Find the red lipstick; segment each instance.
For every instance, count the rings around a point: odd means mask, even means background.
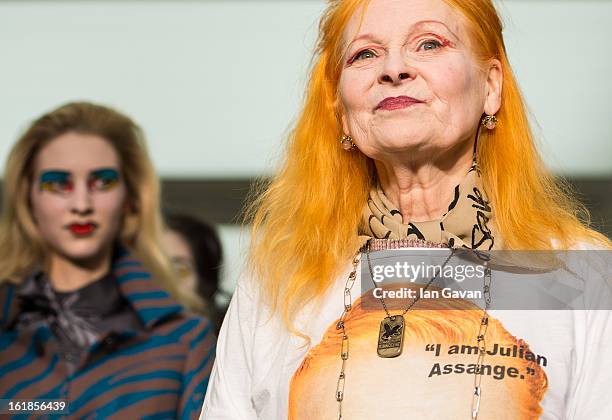
[[[386,110],[393,110],[405,108],[419,103],[423,103],[423,101],[407,96],[400,96],[396,97],[390,97],[386,98],[382,101],[376,106],[375,110],[381,109]]]
[[[74,234],[78,236],[83,236],[91,234],[95,229],[97,225],[93,223],[73,223],[67,226],[67,228]]]

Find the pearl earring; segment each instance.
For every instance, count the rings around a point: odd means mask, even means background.
[[[483,117],[480,124],[490,130],[492,130],[496,127],[498,120],[495,115],[487,115]]]
[[[350,151],[356,148],[356,146],[351,136],[349,135],[342,135],[340,142],[342,148],[347,151]]]

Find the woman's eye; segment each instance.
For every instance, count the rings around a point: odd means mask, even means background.
[[[442,43],[436,40],[427,40],[420,44],[418,49],[422,49],[425,51],[435,50],[436,49],[442,47]]]
[[[95,190],[107,190],[111,188],[117,184],[118,180],[115,178],[93,178],[90,182],[90,189]]]
[[[60,193],[62,194],[71,192],[73,190],[74,186],[70,173],[62,170],[49,170],[41,173],[39,179],[39,187],[40,191],[45,191],[53,193]]]
[[[88,180],[88,186],[91,191],[99,190],[103,191],[108,190],[118,185],[119,181],[119,174],[116,170],[112,169],[100,169],[92,172]]]
[[[355,55],[352,61],[353,61],[372,58],[376,57],[376,56],[373,51],[372,51],[368,49],[360,52]]]
[[[56,193],[67,193],[73,191],[73,185],[71,181],[43,181],[40,185],[40,190]]]
[[[193,265],[189,263],[182,258],[173,258],[172,263],[178,277],[182,279],[188,278],[188,277],[192,276],[195,272]]]

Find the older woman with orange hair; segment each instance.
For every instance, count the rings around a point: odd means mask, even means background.
[[[248,273],[240,280],[219,336],[216,361],[201,418],[323,419],[422,418],[504,418],[602,418],[612,412],[612,404],[604,392],[611,384],[612,364],[603,351],[612,331],[609,311],[585,314],[513,311],[454,323],[452,312],[419,317],[416,310],[401,315],[381,304],[377,322],[358,322],[364,309],[354,280],[362,269],[360,249],[368,249],[466,249],[479,251],[572,249],[579,247],[610,248],[610,240],[587,227],[584,208],[567,195],[544,166],[536,150],[521,95],[506,55],[500,19],[490,0],[332,0],[320,23],[320,35],[303,111],[290,137],[283,167],[261,193],[249,213],[254,226]],[[467,378],[455,369],[423,370],[432,357],[423,338],[409,332],[416,318],[420,328],[439,344],[465,339],[455,329],[473,327],[472,347],[484,340],[502,339],[495,349],[509,343],[522,358],[524,371],[501,379],[482,378],[483,364],[466,369],[481,379]],[[405,334],[402,347],[389,348],[388,339]],[[337,358],[327,358],[329,346],[335,346]],[[490,325],[489,333],[480,332],[479,325]]]

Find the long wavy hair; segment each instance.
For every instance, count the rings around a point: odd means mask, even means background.
[[[74,132],[97,135],[109,142],[118,154],[122,172],[126,185],[130,211],[124,217],[118,243],[130,249],[138,257],[165,289],[190,307],[199,304],[191,298],[180,295],[175,285],[171,265],[160,246],[160,237],[162,230],[162,221],[160,213],[160,183],[147,152],[144,134],[138,125],[128,117],[108,107],[85,102],[73,102],[45,114],[33,122],[14,145],[8,157],[3,182],[3,210],[0,220],[0,282],[7,281],[18,283],[35,267],[46,263],[49,253],[47,246],[39,233],[31,212],[29,198],[33,177],[33,165],[38,152],[47,144],[66,132]]]
[[[284,160],[271,182],[256,186],[252,204],[246,211],[246,221],[253,223],[249,264],[273,310],[279,309],[289,326],[296,311],[309,301],[322,295],[359,246],[357,234],[369,191],[376,181],[373,161],[361,153],[347,153],[338,146],[341,133],[338,87],[343,51],[342,35],[349,19],[361,8],[362,18],[369,0],[331,0],[320,21],[319,36],[302,111],[288,139]],[[501,107],[497,115],[500,122],[495,130],[483,132],[478,142],[478,153],[484,187],[490,199],[505,249],[547,250],[553,242],[560,249],[570,249],[580,240],[596,242],[607,248],[611,246],[609,239],[589,228],[588,212],[572,195],[568,185],[557,180],[545,167],[537,151],[522,97],[506,54],[500,17],[490,0],[443,0],[464,17],[474,48],[473,55],[483,64],[494,58],[500,61],[503,73],[503,87]]]

